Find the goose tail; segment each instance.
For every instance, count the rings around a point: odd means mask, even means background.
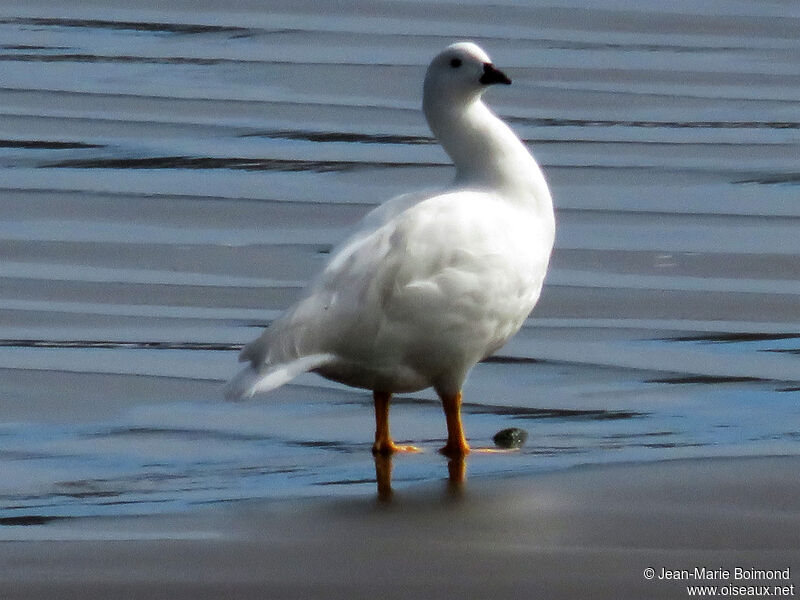
[[[255,367],[252,363],[248,365],[229,381],[225,388],[225,398],[230,401],[234,401],[251,397],[255,394],[268,392],[281,386],[302,373],[316,369],[331,362],[335,356],[329,354],[316,354],[298,358],[289,362],[272,365],[264,365],[260,368]]]

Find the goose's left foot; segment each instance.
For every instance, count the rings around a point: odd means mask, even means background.
[[[390,455],[396,453],[408,453],[421,452],[421,448],[411,445],[399,445],[390,439],[383,439],[381,440],[376,440],[372,448],[372,453],[376,455]]]

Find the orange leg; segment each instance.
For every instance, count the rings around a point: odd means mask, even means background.
[[[420,450],[417,447],[413,446],[395,444],[392,439],[389,428],[389,405],[392,393],[373,391],[375,410],[376,426],[375,441],[372,448],[373,454],[380,454],[387,455],[396,452],[416,452]]]
[[[464,456],[470,452],[470,448],[465,437],[461,420],[461,415],[462,395],[460,391],[452,396],[442,396],[441,398],[446,418],[448,437],[447,444],[439,451],[448,456],[453,457]]]

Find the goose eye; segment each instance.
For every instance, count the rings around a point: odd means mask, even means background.
[[[453,58],[450,62],[450,66],[453,68],[459,68],[462,64],[462,60],[458,58]]]

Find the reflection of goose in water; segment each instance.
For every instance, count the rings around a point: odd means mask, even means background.
[[[392,478],[393,463],[391,453],[376,453],[374,457],[375,465],[378,500],[383,503],[390,503],[393,497]],[[463,490],[466,477],[466,459],[464,455],[454,455],[448,459],[448,478],[447,491],[448,495],[454,498],[458,498]]]
[[[433,386],[442,401],[449,435],[442,452],[452,457],[469,453],[460,418],[462,384],[472,366],[501,347],[520,327],[539,298],[554,239],[554,212],[549,191],[539,167],[522,142],[480,99],[489,85],[512,83],[478,46],[467,42],[450,46],[432,60],[425,77],[423,107],[430,127],[457,167],[454,184],[443,192],[406,194],[389,201],[366,217],[359,231],[339,247],[303,297],[242,351],[240,359],[250,364],[229,383],[227,396],[236,398],[274,389],[301,373],[312,370],[330,379],[374,391],[376,417],[375,454],[417,450],[394,444],[389,431],[388,411],[392,393],[414,391]]]

